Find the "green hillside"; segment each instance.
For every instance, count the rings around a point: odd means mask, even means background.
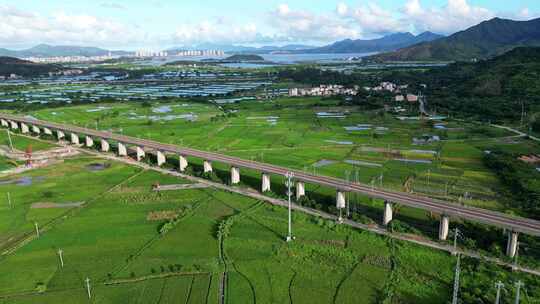
[[[483,59],[499,55],[516,47],[525,46],[540,46],[540,18],[527,21],[517,21],[495,18],[488,21],[483,22],[466,30],[454,34],[448,37],[429,42],[422,43],[393,52],[378,55],[371,57],[372,60],[379,61],[472,61],[478,59]]]
[[[386,78],[411,83],[422,83],[427,84],[426,94],[431,107],[476,116],[484,120],[516,120],[521,118],[522,103],[525,110],[532,118],[534,113],[540,111],[540,48],[521,47],[495,58],[475,63],[455,63],[443,68],[435,69],[422,73],[403,73],[397,72],[389,74]]]
[[[20,76],[31,77],[43,75],[52,72],[57,71],[63,68],[59,65],[45,64],[41,64],[19,59],[11,57],[0,57],[0,76],[10,76],[11,74],[15,74]]]

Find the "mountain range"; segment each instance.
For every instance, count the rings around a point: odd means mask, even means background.
[[[517,21],[505,19],[496,18],[483,22],[470,28],[447,37],[406,47],[393,52],[372,56],[370,59],[377,61],[467,61],[490,58],[504,53],[517,47],[526,46],[540,46],[540,18],[527,21]]]
[[[354,40],[348,39],[336,42],[332,44],[320,47],[297,44],[286,45],[281,47],[277,46],[250,47],[246,46],[206,43],[189,46],[172,48],[166,51],[175,52],[186,50],[220,50],[231,53],[250,53],[254,54],[275,53],[281,52],[286,53],[360,53],[391,51],[416,44],[421,42],[432,41],[444,37],[444,36],[429,32],[425,32],[416,36],[408,32],[406,33],[397,33],[388,35],[381,38],[369,40]]]
[[[93,56],[104,56],[110,53],[114,55],[125,55],[129,52],[119,51],[111,51],[95,47],[67,46],[54,46],[46,44],[41,44],[34,47],[28,49],[20,50],[11,50],[0,48],[0,56],[5,56],[22,58],[29,57],[48,57],[71,56],[84,56],[88,57]]]
[[[296,44],[292,44],[283,46],[270,46],[254,47],[238,45],[227,44],[203,43],[202,44],[198,44],[186,46],[176,47],[168,49],[165,51],[172,52],[195,50],[219,50],[230,53],[250,53],[257,54],[277,52],[286,52],[295,51],[314,48],[314,46]]]
[[[392,51],[419,43],[424,42],[433,41],[444,37],[444,36],[430,32],[425,32],[416,36],[408,32],[404,33],[397,33],[388,35],[381,38],[369,40],[360,40],[362,39],[355,40],[347,39],[326,46],[304,50],[305,53],[362,53],[379,52]]]

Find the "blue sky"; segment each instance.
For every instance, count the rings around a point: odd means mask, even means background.
[[[320,45],[346,38],[361,39],[375,38],[389,33],[407,31],[418,33],[428,30],[443,34],[450,34],[496,16],[520,20],[527,20],[540,16],[540,0],[505,1],[499,0],[385,0],[374,1],[352,0],[335,1],[329,0],[220,0],[95,0],[91,1],[31,0],[8,1],[0,0],[0,47],[15,48],[24,48],[40,43],[100,46],[113,49],[162,49],[167,47],[203,43],[241,44],[254,45],[300,43]]]

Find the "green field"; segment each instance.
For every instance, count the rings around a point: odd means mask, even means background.
[[[352,229],[329,221],[295,212],[293,216],[295,240],[291,243],[284,242],[287,229],[286,209],[234,194],[209,188],[155,192],[151,186],[156,183],[163,185],[189,182],[153,172],[93,158],[81,157],[48,168],[35,170],[22,176],[33,176],[33,183],[24,186],[0,185],[0,198],[11,192],[14,206],[0,208],[3,253],[0,258],[0,303],[218,303],[222,274],[226,273],[225,303],[443,303],[450,300],[455,256]],[[481,297],[491,301],[494,297],[493,278],[499,278],[510,284],[519,279],[526,281],[528,298],[521,303],[533,303],[540,295],[540,280],[468,259],[463,260],[462,299]],[[42,228],[40,237],[18,245],[10,239],[19,234],[34,236],[33,222],[38,222]],[[90,280],[92,299],[87,298],[85,283],[87,276]],[[75,202],[86,202],[78,207],[61,208],[57,206]],[[37,202],[55,203],[47,208],[31,208]],[[153,215],[176,214],[174,222]],[[58,249],[63,251],[64,267],[60,267]],[[167,222],[172,223],[168,230],[162,230]],[[101,163],[100,170],[89,170]]]
[[[37,140],[11,133],[11,143],[14,149],[21,151],[26,151],[31,146],[32,151],[38,151],[50,149],[54,147],[54,145],[49,143]],[[10,143],[6,129],[2,129],[0,132],[0,145],[7,147],[10,147]]]

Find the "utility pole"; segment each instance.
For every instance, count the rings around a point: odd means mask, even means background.
[[[523,127],[525,112],[524,106],[524,102],[521,99],[521,118],[520,127]]]
[[[90,300],[91,296],[90,283],[90,279],[87,277],[85,281],[86,283],[88,297]]]
[[[13,147],[12,139],[11,138],[9,129],[5,130],[7,131],[8,138],[10,146],[10,149],[13,153],[14,148]]]
[[[349,206],[350,202],[350,193],[347,193],[346,196],[346,203],[347,211],[346,209],[347,218],[351,217],[350,216],[350,210]],[[348,171],[345,171],[347,185],[348,183],[349,185],[350,181],[349,177],[351,172],[347,170]]]
[[[37,238],[41,237],[40,236],[40,233],[38,224],[36,221],[34,224]]]
[[[518,266],[518,262],[519,248],[519,242],[520,241],[516,242],[516,253],[514,259],[512,268],[514,271],[517,270]]]
[[[454,233],[454,242],[453,244],[454,250],[453,254],[456,255],[457,253],[457,244],[459,232],[459,230],[456,226]]]
[[[12,204],[10,194],[10,192],[7,192],[7,196],[8,204],[10,209],[12,208]]]
[[[524,283],[522,281],[518,281],[516,284],[516,293],[515,304],[519,304],[520,302],[520,295],[521,287],[523,287]]]
[[[287,190],[288,200],[288,234],[286,239],[287,243],[293,240],[292,233],[292,205],[291,201],[292,191],[292,187],[293,183],[292,179],[294,175],[292,172],[287,172],[286,176],[287,180],[287,184],[288,192]]]
[[[457,261],[455,271],[455,276],[453,294],[452,304],[458,304],[458,299],[460,275],[460,265],[461,255],[458,254],[457,259]]]
[[[495,304],[500,304],[501,290],[504,286],[504,284],[500,281],[498,281],[495,285],[497,289],[496,298]]]
[[[59,248],[58,253],[60,261],[61,267],[62,269],[64,266],[63,255],[63,251],[64,250],[60,249]]]

